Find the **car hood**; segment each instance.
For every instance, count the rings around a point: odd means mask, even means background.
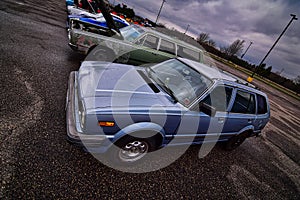
[[[106,108],[129,109],[127,108],[134,109],[140,108],[147,109],[157,107],[178,107],[179,105],[168,95],[157,88],[147,77],[143,68],[137,68],[133,66],[112,63],[98,62],[83,62],[79,71],[78,81],[79,85],[78,89],[80,98],[84,103],[87,110],[102,109]]]

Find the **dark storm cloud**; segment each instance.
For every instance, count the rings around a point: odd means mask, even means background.
[[[183,32],[190,23],[188,34],[196,38],[202,32],[209,33],[211,38],[215,41],[219,47],[230,44],[237,39],[241,39],[245,40],[247,46],[251,40],[253,44],[247,53],[246,59],[251,58],[251,63],[258,64],[271,47],[291,18],[289,14],[293,13],[300,17],[300,1],[296,0],[201,0],[167,0],[163,8],[159,21],[168,27],[177,29]],[[300,49],[300,20],[293,22],[266,61],[278,69],[284,68],[287,75],[293,78],[300,74],[300,59],[299,55]],[[124,2],[135,9],[136,13],[155,21],[157,14],[163,0],[150,1],[148,0],[116,0],[116,2]]]

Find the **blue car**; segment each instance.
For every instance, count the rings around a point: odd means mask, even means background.
[[[74,4],[74,0],[66,0],[66,6],[73,6]]]
[[[195,61],[181,58],[174,58],[158,64],[142,67],[114,63],[85,61],[79,70],[70,74],[67,102],[67,135],[70,142],[82,146],[88,151],[94,153],[108,153],[110,160],[120,165],[130,165],[147,157],[148,153],[168,146],[179,145],[224,142],[224,147],[229,150],[235,149],[248,137],[259,135],[270,119],[270,108],[266,94],[230,74],[222,72],[216,69]]]
[[[67,20],[67,27],[65,28],[69,29],[69,25],[70,19],[78,19],[81,21],[91,24],[106,28],[108,28],[106,21],[102,14],[101,13],[99,14],[92,14],[96,16],[94,17],[88,16],[83,14],[81,15],[68,15]],[[125,20],[117,16],[118,15],[111,14],[113,18],[115,24],[119,29],[124,27],[129,26],[129,23]]]

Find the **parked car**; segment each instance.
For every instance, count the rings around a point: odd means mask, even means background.
[[[71,72],[69,80],[67,99],[67,135],[70,142],[83,146],[89,151],[95,153],[109,153],[111,160],[115,163],[128,165],[140,160],[150,151],[154,151],[165,146],[189,144],[198,144],[212,142],[225,142],[225,148],[231,150],[236,148],[247,138],[259,134],[269,121],[270,111],[267,95],[255,88],[251,87],[230,74],[222,72],[201,63],[181,58],[172,59],[147,67],[140,67],[115,63],[84,61],[78,71]],[[113,148],[114,144],[121,148]]]
[[[126,62],[136,65],[147,63],[156,63],[175,57],[182,57],[194,60],[199,62],[203,62],[203,52],[201,49],[186,43],[178,39],[166,35],[153,30],[136,25],[131,25],[120,29],[120,37],[110,37],[113,35],[106,35],[106,32],[98,34],[98,32],[95,33],[94,28],[98,31],[97,27],[91,28],[91,24],[76,20],[77,19],[70,19],[70,28],[68,32],[69,42],[70,47],[74,50],[87,55],[92,49],[98,45],[98,48],[103,48],[101,49],[107,53],[101,53],[104,55],[112,55],[112,57],[122,55],[127,58]]]
[[[99,14],[91,14],[87,15],[83,14],[79,15],[68,15],[67,20],[67,29],[69,29],[69,23],[71,19],[76,19],[81,21],[84,22],[107,28],[108,28],[105,18],[104,18],[102,13],[97,13]],[[123,19],[116,15],[112,14],[111,14],[115,24],[119,29],[130,25],[127,21]],[[96,16],[91,16],[91,15],[95,15]]]
[[[75,5],[74,4],[74,0],[66,0],[66,7],[71,6]]]
[[[67,6],[67,11],[69,15],[84,15],[90,17],[96,17],[101,13],[96,13],[96,11],[93,13],[88,11],[88,10],[72,5],[74,6]]]

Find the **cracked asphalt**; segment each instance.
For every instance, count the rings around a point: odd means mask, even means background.
[[[70,72],[78,69],[84,57],[74,52],[68,47],[65,27],[66,13],[64,1],[24,0],[0,0],[0,59],[1,63],[0,78],[0,167],[1,171],[0,194],[0,199],[183,199],[300,199],[300,158],[299,154],[300,136],[300,105],[298,101],[284,95],[261,83],[256,82],[269,96],[272,109],[272,118],[261,137],[248,139],[237,149],[231,152],[223,151],[218,144],[203,160],[198,158],[199,146],[192,146],[173,164],[163,169],[153,172],[141,174],[134,174],[117,171],[106,166],[101,163],[91,155],[72,145],[66,141],[65,104],[68,76]]]

